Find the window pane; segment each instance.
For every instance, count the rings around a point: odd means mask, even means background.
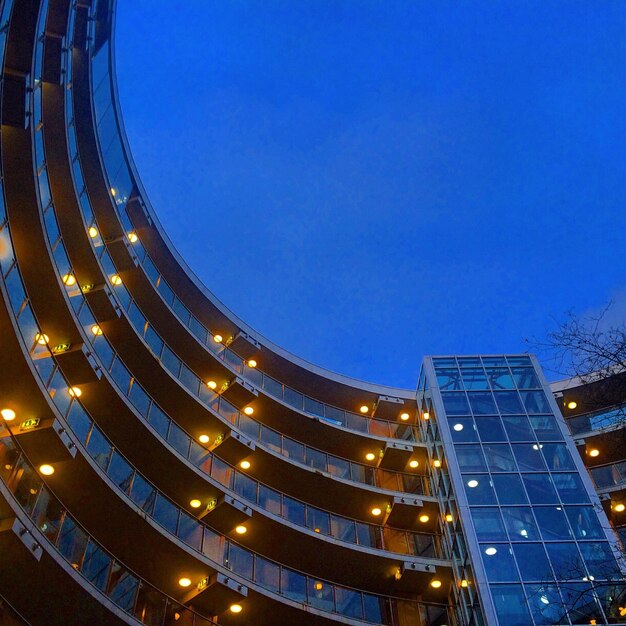
[[[527,504],[528,502],[520,477],[516,474],[499,474],[492,477],[493,482],[500,504]]]
[[[476,425],[480,438],[483,442],[496,441],[506,441],[506,435],[501,421],[499,417],[478,417],[476,420]]]
[[[472,508],[471,513],[478,540],[481,541],[507,541],[507,536],[502,519],[498,509],[494,507],[488,508]]]
[[[509,535],[511,541],[530,540],[540,540],[539,531],[532,513],[531,509],[527,507],[507,507],[501,509],[504,523]]]
[[[550,478],[549,474],[523,474],[523,481],[532,504],[558,504],[558,499]]]
[[[483,447],[488,467],[491,472],[508,472],[517,470],[510,447],[506,444],[485,444]]]
[[[524,581],[530,581],[543,582],[552,579],[553,577],[547,556],[541,543],[524,543],[522,544],[513,544],[513,548],[522,579]]]
[[[480,545],[481,554],[488,580],[492,582],[500,582],[515,581],[519,579],[513,558],[512,551],[509,544],[497,543],[485,543]]]
[[[496,504],[496,500],[494,490],[488,474],[467,474],[463,476],[466,493],[469,504]]]
[[[499,622],[508,626],[528,626],[531,621],[523,591],[521,585],[491,585],[490,587],[496,610]]]

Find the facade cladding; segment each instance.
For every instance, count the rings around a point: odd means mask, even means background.
[[[598,405],[588,387],[569,380],[549,388],[536,361],[529,355],[425,358],[416,392],[362,383],[309,365],[259,336],[223,307],[196,279],[167,240],[149,204],[130,157],[117,105],[112,38],[114,8],[109,0],[4,0],[0,5],[1,104],[0,285],[0,624],[47,625],[365,624],[450,626],[626,623],[620,543],[613,529],[624,523],[625,460],[618,441],[621,395]]]

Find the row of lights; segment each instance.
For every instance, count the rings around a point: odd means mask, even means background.
[[[181,577],[178,581],[179,586],[184,588],[188,588],[191,584],[191,580],[187,577]],[[242,612],[243,608],[240,604],[235,603],[235,604],[230,605],[229,610],[233,613],[238,613]]]

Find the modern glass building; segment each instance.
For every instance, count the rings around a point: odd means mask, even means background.
[[[112,0],[5,0],[0,3],[0,126],[0,625],[146,624],[152,626],[226,624],[438,626],[625,623],[621,545],[612,527],[625,522],[619,446],[610,446],[597,410],[611,416],[621,401],[599,407],[584,399],[587,391],[571,380],[549,388],[534,357],[523,355],[425,358],[416,391],[391,388],[358,381],[312,366],[262,337],[222,305],[192,273],[167,239],[135,171],[121,121],[114,71]]]

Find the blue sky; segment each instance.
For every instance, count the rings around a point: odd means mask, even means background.
[[[134,157],[153,205],[175,245],[208,287],[229,307],[266,337],[313,363],[359,378],[413,388],[423,354],[526,351],[525,337],[542,337],[570,309],[581,312],[596,309],[613,297],[626,310],[626,63],[626,2],[404,2],[359,0],[162,2],[135,0],[118,3],[117,62],[123,113]]]

